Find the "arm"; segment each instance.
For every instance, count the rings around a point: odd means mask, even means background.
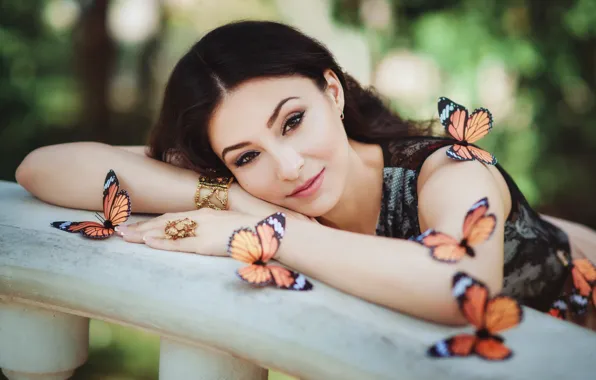
[[[570,243],[573,258],[577,258],[584,257],[589,259],[592,263],[596,263],[596,231],[593,230],[583,225],[566,220],[541,214],[542,218],[564,231],[568,236]]]
[[[42,147],[31,152],[18,167],[16,174],[17,182],[34,195],[43,201],[61,206],[80,209],[102,210],[102,184],[108,170],[113,169],[117,174],[122,188],[127,190],[131,196],[135,212],[158,213],[173,210],[182,211],[194,209],[193,196],[196,185],[197,175],[191,171],[182,169],[147,157],[136,147],[129,147],[122,149],[95,142],[80,142]]]
[[[146,146],[125,146],[117,147],[95,142],[79,142],[48,146],[37,149],[30,153],[17,168],[16,177],[18,183],[35,196],[46,202],[65,207],[102,211],[102,186],[107,172],[112,169],[117,173],[122,188],[127,190],[131,196],[133,211],[137,213],[157,213],[189,211],[195,209],[194,198],[197,184],[198,174],[193,171],[184,169],[150,158],[146,156]],[[238,184],[232,184],[229,193],[229,209],[236,211],[261,216],[265,216],[278,211],[283,211],[296,218],[307,218],[288,210],[278,207],[256,198],[247,193]]]
[[[463,258],[458,264],[446,264],[431,259],[427,248],[411,241],[358,234],[334,229],[315,224],[298,221],[290,222],[278,255],[279,261],[305,274],[351,294],[414,316],[446,324],[461,324],[465,322],[451,293],[451,277],[458,271],[464,271],[486,283],[492,294],[499,292],[502,286],[504,227],[504,209],[501,195],[489,170],[478,162],[455,162],[447,158],[443,152],[439,151],[431,156],[424,164],[418,183],[420,218],[430,227],[455,236],[461,236],[462,222],[467,211],[472,204],[486,196],[490,199],[490,211],[496,214],[498,223],[494,234],[489,240],[476,248],[476,258]]]

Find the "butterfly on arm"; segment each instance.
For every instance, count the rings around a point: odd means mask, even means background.
[[[268,264],[278,250],[285,232],[285,223],[286,219],[284,213],[274,213],[256,224],[255,231],[249,228],[242,228],[237,230],[231,235],[228,245],[228,252],[232,258],[250,264],[237,270],[237,275],[243,280],[253,285],[261,286],[272,285],[282,289],[304,291],[312,289],[312,285],[303,275],[280,266]]]
[[[426,231],[413,240],[429,248],[430,252],[432,258],[441,262],[454,263],[458,262],[465,256],[475,257],[474,247],[488,240],[494,231],[496,226],[496,215],[487,213],[489,206],[488,198],[485,197],[474,204],[468,211],[465,217],[463,225],[463,238],[459,240],[447,234],[430,229]]]
[[[103,217],[96,213],[95,215],[99,222],[91,221],[82,221],[78,222],[68,221],[56,221],[51,223],[51,226],[66,232],[79,233],[88,238],[95,239],[105,239],[113,235],[115,231],[115,227],[125,222],[131,214],[131,201],[127,191],[119,189],[119,181],[114,171],[110,170],[105,178],[103,192]]]
[[[476,329],[475,334],[459,334],[439,342],[430,347],[427,352],[429,356],[442,358],[455,356],[464,357],[474,354],[484,359],[496,361],[508,359],[512,356],[512,352],[504,343],[504,339],[496,334],[521,324],[523,316],[523,310],[517,301],[509,297],[500,295],[490,298],[486,285],[463,272],[459,272],[454,275],[452,282],[452,293],[456,300],[463,315]]]
[[[489,165],[495,165],[497,162],[496,158],[490,153],[473,145],[472,144],[488,134],[492,128],[493,119],[491,114],[486,108],[478,108],[470,115],[466,108],[445,97],[440,97],[438,104],[438,109],[440,120],[445,129],[453,139],[457,140],[446,152],[447,156],[453,159],[461,161],[466,161],[477,160]]]

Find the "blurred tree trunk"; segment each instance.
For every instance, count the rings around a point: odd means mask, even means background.
[[[94,0],[86,1],[82,8],[81,18],[74,34],[75,70],[81,84],[82,104],[81,127],[85,130],[83,134],[94,140],[106,142],[110,140],[111,135],[108,99],[109,84],[115,56],[115,44],[108,34],[107,29],[107,13],[110,0]]]

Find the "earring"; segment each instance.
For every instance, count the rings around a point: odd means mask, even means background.
[[[344,120],[344,113],[343,110],[340,116],[340,119],[343,120]]]

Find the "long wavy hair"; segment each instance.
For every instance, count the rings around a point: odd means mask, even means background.
[[[218,175],[230,175],[229,170],[211,148],[208,136],[208,124],[216,107],[225,94],[245,82],[254,78],[300,76],[311,79],[322,91],[326,88],[325,71],[330,68],[338,77],[344,90],[345,105],[343,122],[348,137],[361,142],[370,143],[407,136],[428,134],[428,128],[420,124],[405,120],[388,108],[372,88],[364,88],[352,77],[342,70],[328,49],[316,40],[287,25],[268,21],[242,21],[224,25],[209,32],[194,45],[177,63],[168,80],[159,117],[149,136],[150,157],[205,174]]]

